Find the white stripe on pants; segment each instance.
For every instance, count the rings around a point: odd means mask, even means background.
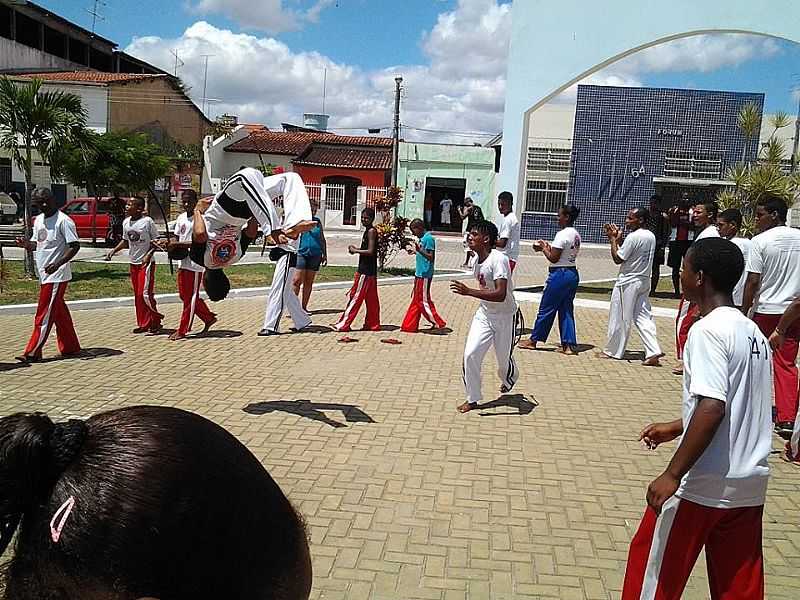
[[[481,385],[481,366],[484,358],[490,347],[494,346],[498,375],[502,383],[510,390],[517,381],[519,373],[512,356],[515,339],[515,313],[489,315],[483,309],[479,309],[474,316],[467,338],[464,352],[463,373],[467,402],[478,403],[482,400]]]
[[[303,308],[299,298],[293,293],[292,282],[294,276],[295,268],[290,266],[291,253],[286,253],[276,263],[272,282],[268,295],[263,328],[275,332],[279,331],[280,322],[284,309],[288,310],[296,329],[301,329],[311,324],[311,319]]]
[[[614,358],[621,359],[624,354],[630,334],[632,326],[636,326],[639,335],[645,348],[645,357],[649,358],[661,355],[661,350],[657,340],[657,333],[656,326],[651,313],[651,307],[648,296],[650,283],[648,279],[639,279],[621,286],[617,284],[613,289],[610,307],[608,327],[608,339],[604,353]]]

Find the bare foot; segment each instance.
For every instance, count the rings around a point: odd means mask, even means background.
[[[576,350],[572,347],[568,346],[562,346],[555,351],[557,352],[566,355],[571,356],[575,356],[578,354]]]
[[[459,413],[465,413],[475,409],[477,409],[478,405],[479,404],[475,403],[466,402],[456,408]]]
[[[601,359],[608,359],[615,360],[614,357],[613,357],[609,355],[604,352],[597,352],[596,354],[595,352],[595,357]]]
[[[184,339],[186,336],[182,334],[179,334],[177,331],[169,335],[168,339],[172,341],[181,340],[179,339]]]
[[[205,323],[204,327],[201,333],[207,333],[212,326],[217,323],[218,319],[217,317],[213,317],[209,322]]]
[[[646,367],[657,366],[661,366],[659,359],[665,355],[664,354],[657,355],[647,358],[641,362],[642,366],[648,366]]]
[[[537,342],[529,339],[526,340],[522,340],[517,346],[517,348],[531,350],[537,350]]]

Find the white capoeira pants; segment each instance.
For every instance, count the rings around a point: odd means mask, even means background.
[[[519,377],[519,373],[512,356],[516,340],[515,332],[518,313],[490,314],[479,308],[474,317],[466,341],[463,364],[463,378],[466,390],[466,400],[470,403],[478,403],[482,400],[481,383],[481,366],[484,358],[490,347],[494,346],[498,375],[504,387],[509,390],[514,386]]]
[[[657,339],[656,326],[651,313],[651,307],[648,296],[650,283],[649,278],[644,278],[622,285],[617,284],[613,289],[610,307],[607,344],[604,353],[609,356],[618,359],[623,357],[631,331],[632,326],[635,326],[645,348],[645,359],[662,355]]]
[[[312,321],[308,314],[302,307],[300,300],[293,290],[292,283],[294,276],[295,268],[290,266],[292,254],[287,252],[276,263],[272,282],[268,295],[263,328],[277,333],[284,310],[288,310],[296,329],[301,329],[311,324]]]

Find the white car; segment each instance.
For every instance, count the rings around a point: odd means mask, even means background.
[[[0,223],[5,224],[12,224],[16,222],[17,205],[13,199],[7,194],[3,192],[0,192]]]

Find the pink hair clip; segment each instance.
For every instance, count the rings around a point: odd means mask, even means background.
[[[51,538],[54,543],[58,542],[67,519],[69,516],[75,504],[75,500],[74,496],[70,496],[57,510],[53,516],[50,523]],[[60,520],[56,526],[56,521],[61,516]]]

